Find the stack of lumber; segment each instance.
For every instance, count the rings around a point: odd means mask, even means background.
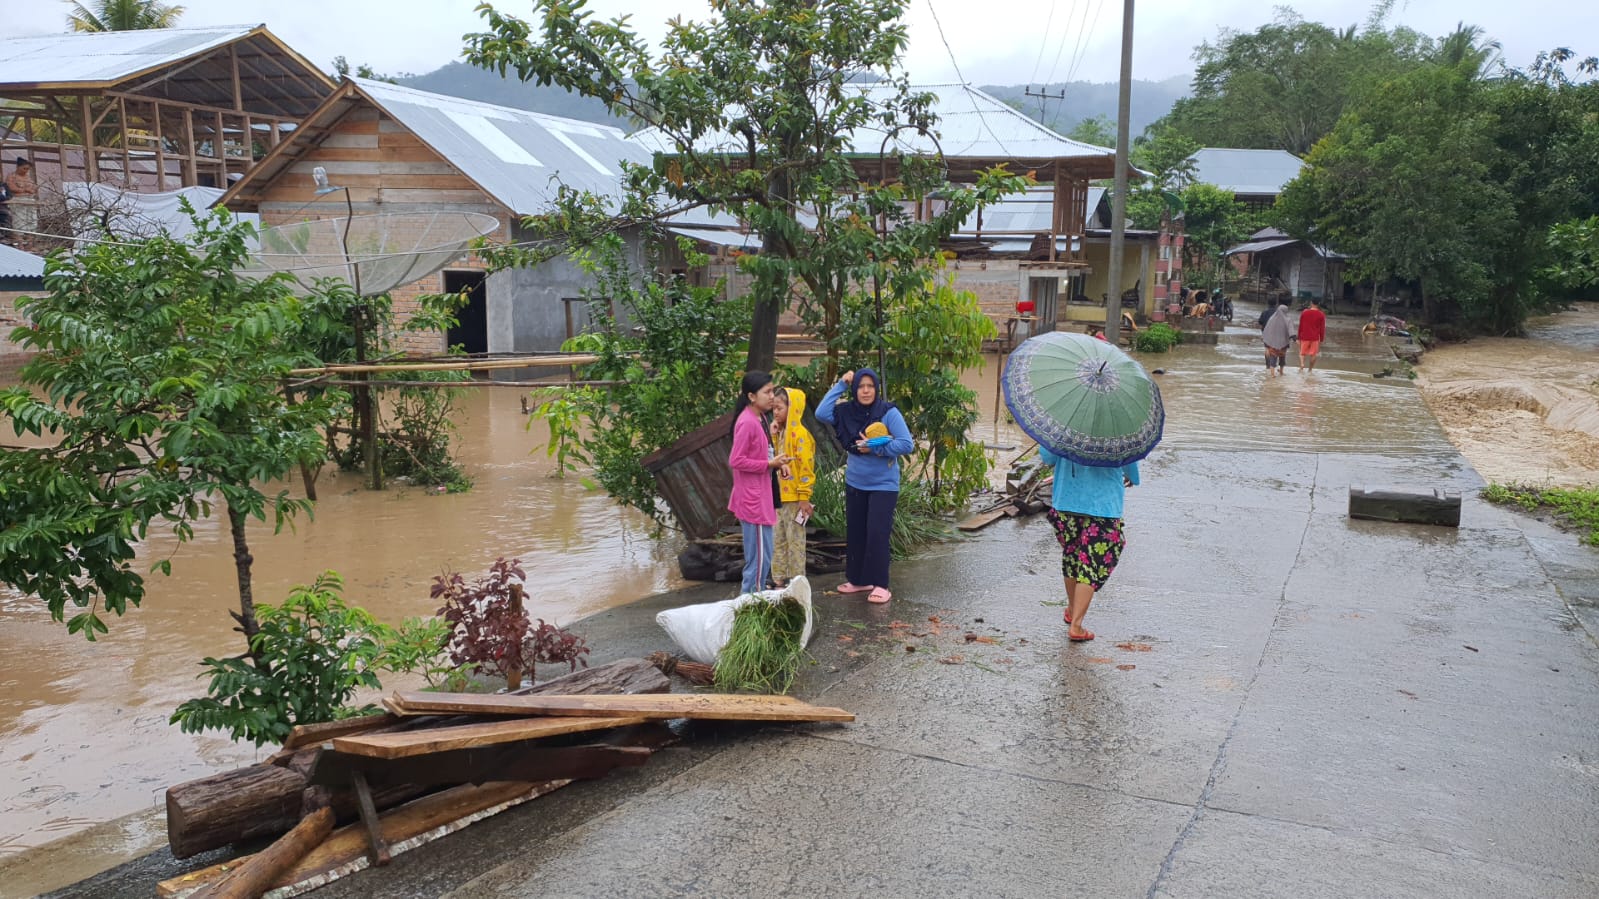
[[[388,713],[295,729],[281,751],[261,764],[168,789],[168,838],[178,858],[242,840],[285,834],[264,851],[163,882],[157,891],[161,897],[294,896],[355,872],[578,780],[602,777],[617,768],[639,765],[676,738],[661,723],[674,719],[806,722],[846,722],[854,716],[844,710],[814,706],[788,696],[667,693],[669,679],[647,660],[617,662],[509,694],[396,693],[382,700]]]
[[[1044,511],[1052,505],[1053,469],[1033,453],[1032,446],[1014,460],[1006,476],[1006,484],[1004,492],[992,495],[987,502],[975,508],[969,516],[957,524],[958,529],[965,532],[977,531],[1002,518],[1011,518]]]

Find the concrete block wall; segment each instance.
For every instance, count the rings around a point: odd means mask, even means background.
[[[0,291],[0,379],[13,380],[18,369],[35,354],[31,351],[25,351],[9,339],[12,329],[27,322],[16,308],[16,301],[23,296],[29,295],[28,291]]]

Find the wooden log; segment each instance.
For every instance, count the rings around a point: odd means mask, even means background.
[[[1460,527],[1461,497],[1458,492],[1439,489],[1378,488],[1352,486],[1349,491],[1348,514],[1350,518]]]
[[[302,795],[307,779],[299,773],[276,766],[257,765],[174,786],[168,789],[166,798],[168,836],[173,855],[180,859],[236,841],[284,833],[301,820]]]
[[[205,899],[260,899],[280,876],[327,839],[334,827],[335,819],[332,809],[323,808],[309,815],[287,833],[261,852],[251,856],[247,862],[234,869],[226,878],[204,893]]]
[[[438,786],[450,786],[504,781],[583,780],[601,777],[617,767],[642,765],[654,751],[643,747],[624,747],[599,744],[554,747],[528,744],[524,742],[444,751],[420,756],[385,759],[334,752],[323,753],[311,778],[312,784],[341,785],[360,777],[373,787],[389,784],[423,783]]]
[[[254,765],[171,787],[167,792],[168,841],[176,858],[184,858],[238,841],[283,833],[297,824],[306,808],[330,803],[341,820],[348,820],[358,807],[353,791],[328,791],[318,788],[306,795],[315,749],[276,753],[267,764]],[[564,695],[618,693],[626,694],[663,693],[670,689],[670,680],[646,660],[634,658],[585,669],[519,691],[523,696],[555,691]],[[413,799],[430,788],[420,787],[416,789],[386,788],[373,795],[379,810]],[[408,729],[462,723],[458,717],[434,716],[408,719],[376,729]]]
[[[653,719],[677,719],[768,721],[854,721],[854,715],[841,709],[813,706],[792,697],[777,695],[711,694],[667,694],[632,696],[599,695],[577,696],[544,695],[492,696],[476,694],[422,693],[395,693],[392,699],[405,715],[447,712],[462,714],[522,716],[641,717]]]
[[[345,719],[337,721],[297,726],[291,730],[289,737],[283,742],[283,749],[290,750],[321,743],[337,737],[366,732],[397,723],[399,717],[387,714],[379,714]]]

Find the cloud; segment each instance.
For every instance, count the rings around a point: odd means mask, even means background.
[[[907,17],[912,39],[906,61],[915,80],[926,82],[957,80],[956,69],[970,82],[1012,84],[1064,79],[1073,72],[1078,80],[1114,81],[1119,68],[1121,5],[1113,0],[1005,0],[1003,15],[995,15],[995,5],[947,0],[911,0]],[[478,0],[434,0],[396,5],[390,0],[185,0],[184,25],[201,26],[263,23],[316,64],[327,67],[338,54],[383,72],[426,72],[460,58],[462,34],[482,29],[482,20],[473,12]],[[1572,47],[1581,54],[1599,53],[1599,5],[1536,0],[1513,4],[1477,1],[1413,0],[1396,9],[1392,20],[1437,36],[1448,32],[1460,21],[1477,24],[1503,43],[1507,62],[1523,66],[1537,51],[1569,44],[1574,34],[1592,36],[1592,45]],[[1274,8],[1257,0],[1139,0],[1135,28],[1134,77],[1157,80],[1191,73],[1193,46],[1216,37],[1221,27],[1250,31],[1274,17]],[[66,5],[43,0],[8,10],[6,28],[12,36],[65,31]],[[655,4],[631,0],[592,0],[590,7],[602,19],[632,13],[634,26],[650,39],[660,37],[668,14]],[[1314,0],[1293,4],[1305,18],[1341,27],[1364,22],[1371,6],[1365,0]],[[708,15],[704,0],[679,0],[669,14],[694,19]],[[501,11],[530,16],[531,2],[500,2]],[[949,46],[947,51],[934,20],[934,10]]]

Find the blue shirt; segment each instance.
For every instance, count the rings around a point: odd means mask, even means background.
[[[845,481],[847,486],[860,490],[898,492],[900,487],[899,467],[897,457],[914,451],[915,445],[901,412],[896,408],[891,410],[881,419],[892,439],[885,445],[873,448],[862,454],[851,447],[847,454]],[[835,422],[834,406],[846,389],[841,379],[835,383],[819,404],[815,413],[818,420],[830,426]]]
[[[1139,470],[1136,462],[1117,468],[1082,466],[1055,454],[1040,446],[1040,457],[1055,468],[1051,506],[1058,511],[1103,518],[1121,518],[1123,514],[1124,477],[1134,485],[1140,484]]]

